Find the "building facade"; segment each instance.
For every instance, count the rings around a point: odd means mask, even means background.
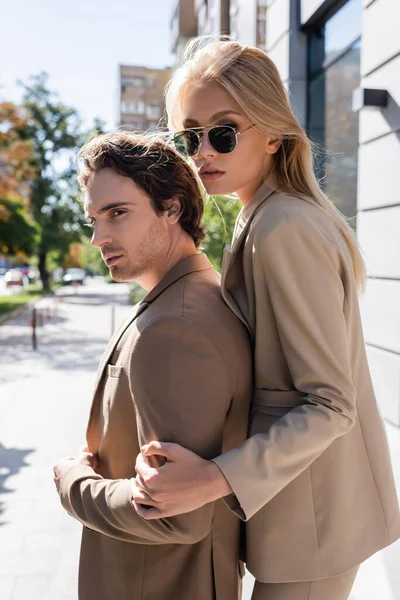
[[[316,145],[316,169],[326,193],[354,225],[367,264],[368,282],[366,291],[360,301],[370,367],[380,407],[386,419],[400,427],[400,187],[397,180],[400,156],[400,0],[230,0],[229,9],[224,2],[224,10],[229,12],[229,30],[231,38],[260,47],[273,59],[289,92],[294,112]],[[217,1],[199,0],[193,3],[198,19],[197,33],[218,33],[215,25],[207,24],[207,15],[215,17]]]
[[[163,95],[165,86],[170,78],[171,73],[171,69],[168,68],[160,70],[134,66],[121,66],[119,68],[119,87],[120,91],[119,114],[119,125],[121,129],[143,131],[154,131],[158,126],[163,114],[165,108]]]

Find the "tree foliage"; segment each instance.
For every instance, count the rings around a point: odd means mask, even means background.
[[[236,218],[241,206],[240,201],[222,196],[217,196],[208,198],[205,208],[203,222],[206,232],[206,237],[202,245],[204,251],[207,255],[214,267],[220,272],[222,268],[223,251],[226,246],[230,245],[233,233]]]
[[[61,262],[67,254],[71,243],[80,239],[82,232],[83,217],[81,208],[77,201],[77,192],[75,182],[74,158],[77,150],[82,142],[81,123],[76,110],[63,104],[57,95],[47,88],[47,74],[42,74],[31,77],[28,83],[20,85],[24,88],[23,105],[29,116],[23,130],[23,136],[32,145],[32,163],[36,172],[36,176],[31,185],[30,203],[33,217],[38,229],[38,266],[44,290],[49,288],[49,275],[46,264],[46,259],[49,252],[57,250]]]
[[[35,175],[35,170],[32,164],[33,149],[30,142],[23,139],[23,131],[27,124],[28,117],[26,111],[10,102],[0,102],[0,252],[7,254],[16,254],[21,251],[28,255],[34,251],[37,230],[32,220],[29,209],[29,201],[30,187]]]

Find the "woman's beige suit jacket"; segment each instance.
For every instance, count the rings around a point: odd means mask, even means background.
[[[232,502],[231,506],[246,522],[247,568],[262,582],[288,582],[332,577],[348,570],[400,537],[399,509],[384,429],[377,406],[368,368],[351,259],[345,242],[331,220],[316,206],[304,200],[289,197],[270,188],[265,182],[239,216],[231,252],[226,252],[221,292],[229,306],[247,325],[253,338],[255,358],[255,390],[252,408],[249,438],[244,445],[215,459],[233,489],[239,504]]]

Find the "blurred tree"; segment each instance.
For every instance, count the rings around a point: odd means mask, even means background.
[[[99,249],[91,246],[89,238],[83,238],[80,248],[80,260],[83,268],[92,270],[96,274],[107,275],[109,274],[109,270],[107,266],[104,262],[101,256]],[[92,232],[90,228],[88,228],[90,235]]]
[[[47,74],[42,73],[30,78],[29,83],[19,83],[24,88],[23,105],[29,115],[28,121],[23,129],[24,139],[29,140],[33,149],[32,163],[38,176],[32,182],[30,199],[33,217],[37,224],[39,233],[38,248],[38,267],[44,290],[49,290],[49,274],[46,261],[49,252],[61,262],[66,258],[71,243],[79,241],[83,231],[84,217],[82,209],[77,201],[78,195],[75,179],[75,154],[87,135],[83,135],[81,122],[75,109],[65,106],[60,100],[58,95],[47,88]],[[102,127],[101,121],[97,121],[91,133],[100,131]]]
[[[30,142],[23,139],[23,131],[27,124],[27,115],[25,110],[9,102],[0,102],[0,251],[6,254],[15,254],[19,252],[31,253],[34,249],[37,231],[29,214],[29,201],[30,185],[35,175],[35,171],[32,163],[33,151]]]
[[[220,196],[210,197],[206,202],[203,220],[203,224],[206,231],[206,237],[202,245],[203,250],[207,255],[216,270],[221,272],[222,266],[223,251],[226,245],[230,245],[234,228],[236,218],[241,206],[239,199],[234,199]]]
[[[27,255],[31,255],[35,250],[38,232],[35,224],[29,216],[24,203],[20,201],[12,199],[0,199],[0,207],[2,210],[0,218],[0,253],[7,255],[14,255],[19,252],[23,252]]]

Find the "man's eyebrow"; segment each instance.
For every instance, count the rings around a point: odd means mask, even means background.
[[[118,208],[129,205],[134,205],[134,202],[124,201],[120,201],[122,202],[116,202],[108,203],[102,206],[98,211],[99,214],[102,214],[110,210]],[[87,218],[91,218],[90,214],[86,209],[85,211],[85,215]]]
[[[221,118],[227,115],[237,115],[242,116],[242,113],[239,112],[234,110],[224,110],[216,113],[211,117],[210,122],[211,123],[218,121]],[[183,126],[186,128],[192,126],[199,126],[199,122],[194,119],[190,118],[186,118],[183,122]]]

